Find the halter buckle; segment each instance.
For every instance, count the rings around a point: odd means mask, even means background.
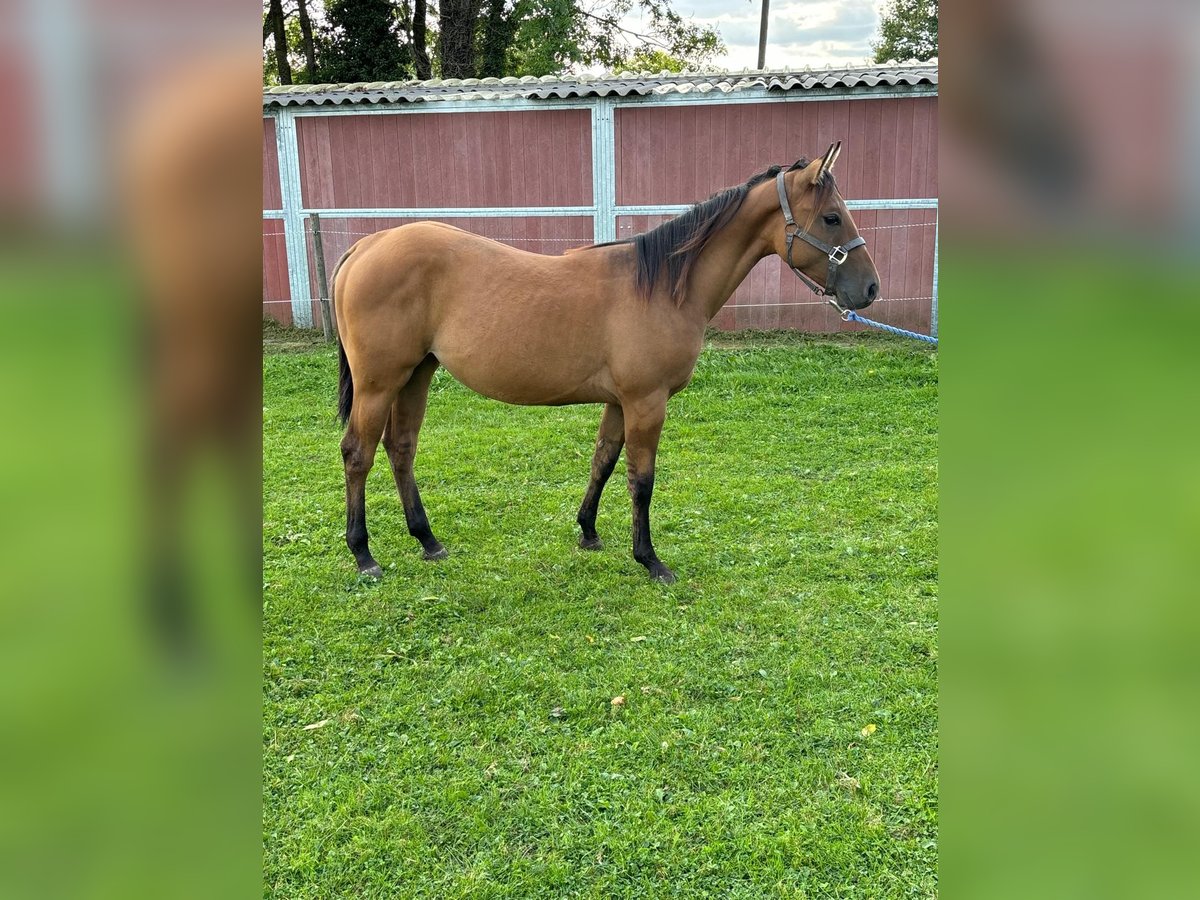
[[[829,254],[829,260],[836,265],[840,265],[845,263],[848,257],[848,252],[843,247],[839,246],[833,248]]]

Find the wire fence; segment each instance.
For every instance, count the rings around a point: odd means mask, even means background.
[[[375,234],[384,229],[362,230],[341,227],[327,227],[326,222],[314,214],[305,224],[305,239],[311,262],[315,260],[318,246],[324,258],[323,263],[329,268],[357,239]],[[933,286],[933,293],[922,292],[912,296],[886,297],[875,300],[874,304],[928,304],[929,318],[924,320],[936,334],[936,264],[932,258],[935,249],[928,260],[922,260],[922,268],[929,278],[919,277],[920,284],[909,284],[910,288]],[[506,235],[494,233],[482,236],[510,245],[523,244],[537,247],[560,246],[565,250],[589,246],[594,243],[592,236],[567,237]],[[756,301],[747,302],[736,296],[724,309],[733,310],[762,310],[803,307],[823,307],[833,309],[824,299]],[[322,307],[328,305],[328,298],[312,296],[295,299],[263,299],[264,311],[270,307],[296,307],[311,304],[313,320],[325,313]],[[929,221],[858,226],[859,233],[889,232],[913,229],[936,229],[938,223]],[[264,238],[286,238],[287,232],[281,231],[263,231]],[[314,293],[328,293],[328,287],[323,290],[315,276],[311,285]],[[929,213],[928,208],[887,212]],[[922,245],[928,244],[931,249],[936,246],[936,239],[922,239]],[[793,324],[777,324],[773,327],[797,327]],[[325,237],[334,237],[332,241],[322,243]],[[885,210],[870,210],[877,213]]]

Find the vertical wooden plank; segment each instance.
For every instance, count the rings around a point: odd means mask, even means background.
[[[317,126],[314,119],[307,118],[295,122],[297,150],[300,176],[302,202],[309,206],[314,206],[313,199],[318,195],[313,184],[320,159],[315,146],[315,139]]]
[[[511,201],[506,195],[506,184],[501,183],[499,176],[500,168],[508,162],[499,158],[507,147],[496,141],[496,112],[475,113],[471,121],[473,126],[475,146],[472,168],[480,185],[480,193],[487,196],[489,202],[498,205],[509,205]]]
[[[724,105],[717,105],[712,108],[711,130],[709,138],[712,165],[708,171],[706,181],[700,196],[708,196],[725,186],[724,178],[725,170],[725,157],[728,151],[729,121],[728,117],[729,107]]]
[[[882,104],[881,123],[881,146],[887,155],[881,160],[880,175],[880,188],[879,199],[897,199],[896,186],[896,158],[899,129],[899,112],[898,101],[888,100]]]
[[[912,103],[914,117],[911,142],[911,174],[909,188],[909,197],[930,197],[935,195],[929,192],[929,136],[928,123],[930,110],[927,105],[920,103]]]
[[[395,200],[398,206],[416,206],[418,201],[417,175],[420,170],[418,160],[419,149],[418,145],[421,115],[405,114],[394,117],[388,117],[389,125],[394,125],[395,131],[390,138],[397,147],[397,162],[394,173],[396,191]]]
[[[696,110],[692,108],[680,107],[680,131],[678,153],[681,162],[679,174],[678,193],[684,203],[689,203],[699,199],[696,186],[698,160]]]
[[[433,131],[437,114],[426,114],[413,117],[413,154],[412,163],[414,175],[413,186],[413,206],[424,207],[437,205],[436,191],[438,187],[429,176],[429,161],[432,156],[436,137]]]
[[[510,157],[508,169],[511,174],[511,186],[514,206],[521,206],[528,205],[528,201],[526,189],[526,174],[522,156]],[[523,124],[516,113],[504,113],[505,127],[508,137],[509,146],[520,146],[523,139]],[[518,234],[518,229],[514,227],[514,234]]]
[[[366,122],[363,117],[347,117],[343,120],[345,127],[345,135],[346,157],[344,161],[345,169],[345,179],[343,185],[343,195],[339,205],[349,208],[361,208],[366,206],[367,193],[364,175],[369,155],[369,143],[366,139]]]
[[[782,103],[775,103],[768,107],[771,111],[771,123],[770,138],[764,163],[771,164],[789,165],[796,157],[790,154],[791,149],[788,145],[787,135],[788,131],[788,104]]]
[[[564,118],[563,111],[551,111],[549,118],[535,113],[527,113],[528,132],[534,136],[533,143],[539,158],[539,187],[541,192],[538,205],[556,206],[565,205],[563,185],[568,168],[578,163],[571,147],[564,142],[563,125]]]
[[[857,101],[863,120],[863,169],[862,182],[856,196],[863,199],[873,199],[882,197],[881,188],[881,174],[884,163],[882,137],[882,101],[878,100]]]
[[[363,195],[367,205],[372,206],[393,205],[389,183],[389,175],[396,167],[393,160],[394,148],[383,140],[382,131],[384,125],[382,116],[364,116],[364,140],[366,156],[363,178]]]
[[[319,177],[320,155],[317,145],[317,130],[320,126],[319,120],[311,118],[302,118],[295,123],[301,185],[302,202],[307,206],[316,206],[320,198],[320,189],[317,183]]]
[[[340,117],[329,119],[329,140],[330,163],[328,170],[331,189],[329,198],[330,206],[339,207],[346,206],[345,200],[346,164],[348,154],[345,121]]]
[[[631,162],[630,170],[632,203],[639,204],[654,202],[649,193],[649,185],[646,178],[647,158],[650,145],[649,126],[646,115],[647,109],[629,109],[631,127],[629,131]]]
[[[584,110],[579,112],[580,130],[580,139],[589,165],[580,168],[581,197],[585,198],[585,203],[589,205],[599,203],[599,198],[593,196],[593,183],[592,172],[596,162],[592,155],[592,121],[590,111]]]
[[[866,196],[862,193],[863,175],[866,149],[864,119],[860,101],[845,104],[848,108],[847,125],[847,142],[839,161],[839,184],[844,199],[860,199]]]
[[[263,117],[263,210],[273,210],[282,208],[282,202],[275,119]]]
[[[689,145],[685,143],[683,118],[685,110],[680,107],[669,107],[672,114],[667,123],[669,143],[661,144],[661,156],[667,163],[661,169],[665,177],[670,179],[669,190],[677,198],[676,202],[685,203],[690,202],[690,194],[684,189],[683,176],[685,168],[689,168],[692,157]],[[668,190],[663,190],[665,196]]]
[[[460,177],[468,195],[466,203],[471,206],[495,205],[495,198],[492,184],[484,175],[482,130],[487,124],[482,118],[483,113],[471,113],[459,116],[462,128],[464,165],[460,172]]]
[[[914,191],[916,187],[913,176],[913,148],[915,117],[915,104],[904,100],[896,100],[897,122],[896,149],[894,159],[896,175],[894,191],[897,197],[910,198],[918,196]]]
[[[928,134],[927,144],[928,148],[928,166],[925,189],[927,197],[939,197],[939,187],[938,164],[939,142],[938,136],[939,132],[939,114],[937,98],[929,98],[927,102],[929,113],[926,127]]]
[[[813,150],[814,157],[825,153],[831,143],[837,139],[833,105],[833,102],[818,102],[814,104],[818,109],[817,126],[817,140]]]

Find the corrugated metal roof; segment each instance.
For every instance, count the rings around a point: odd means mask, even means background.
[[[623,72],[615,76],[542,77],[467,79],[341,84],[278,86],[264,88],[263,106],[363,104],[382,102],[411,102],[567,98],[712,93],[732,94],[745,90],[792,91],[887,88],[906,85],[938,85],[938,68],[936,59],[925,63],[907,63],[862,67],[772,71],[766,70],[721,71],[648,74]]]

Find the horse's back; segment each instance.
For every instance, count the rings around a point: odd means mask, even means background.
[[[611,250],[554,257],[519,250],[443,223],[419,221],[363,238],[345,257],[337,274],[335,292],[342,333],[349,359],[393,357],[412,367],[431,351],[454,376],[480,393],[513,403],[556,403],[608,399],[606,370],[609,317],[628,276],[613,265]]]

